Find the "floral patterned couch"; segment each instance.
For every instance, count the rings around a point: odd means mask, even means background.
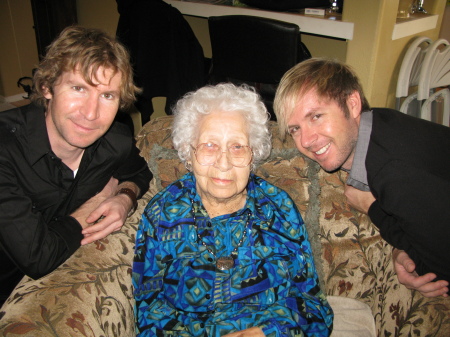
[[[276,123],[272,121],[273,150],[269,159],[257,169],[257,174],[284,189],[294,198],[307,224],[323,289],[327,294],[355,298],[369,305],[373,312],[378,336],[450,336],[450,298],[426,299],[417,292],[411,291],[398,283],[391,260],[391,247],[381,239],[377,230],[366,216],[349,209],[343,196],[345,173],[327,174],[314,163],[300,155],[289,138],[285,144],[280,139]],[[150,189],[140,201],[138,211],[128,219],[122,230],[94,243],[82,247],[57,270],[43,278],[36,280],[25,277],[0,310],[0,336],[134,336],[133,313],[133,299],[131,281],[131,267],[136,228],[145,205],[156,192],[184,174],[185,170],[172,147],[170,134],[172,117],[168,116],[159,118],[146,124],[137,137],[137,144],[155,177],[151,183]]]

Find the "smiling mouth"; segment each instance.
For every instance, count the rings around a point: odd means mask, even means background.
[[[323,147],[319,150],[313,153],[317,154],[315,155],[320,155],[326,152],[330,146],[331,144],[332,143],[328,143],[327,145]]]
[[[76,122],[72,121],[78,128],[79,129],[80,129],[85,132],[90,132],[94,130],[95,129],[90,128],[92,127],[87,127],[80,124]]]
[[[218,183],[223,183],[221,184],[225,183],[228,183],[232,180],[226,179],[218,178],[214,178],[212,179]]]

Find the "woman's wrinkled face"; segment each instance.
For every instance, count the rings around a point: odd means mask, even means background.
[[[203,202],[208,201],[211,203],[225,203],[242,200],[240,199],[246,195],[246,188],[249,177],[251,164],[245,167],[236,167],[231,164],[226,152],[222,152],[214,164],[207,166],[201,165],[197,160],[194,151],[191,149],[191,159],[193,171],[197,182],[197,190]],[[222,151],[226,151],[230,146],[238,144],[243,145],[249,145],[249,137],[245,119],[240,112],[228,112],[216,111],[202,118],[199,125],[197,141],[192,145],[195,149],[199,144],[206,143],[212,143],[218,145]]]

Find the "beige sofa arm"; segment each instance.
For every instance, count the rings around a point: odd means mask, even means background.
[[[126,222],[121,230],[110,235],[103,239],[81,247],[62,265],[53,272],[46,276],[36,280],[26,277],[19,284],[0,310],[0,336],[9,336],[135,336],[133,306],[133,292],[131,282],[131,266],[134,253],[135,234],[142,213],[149,200],[156,192],[154,184],[138,203],[138,209]]]

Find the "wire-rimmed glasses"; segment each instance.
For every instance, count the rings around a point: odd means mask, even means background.
[[[195,147],[191,145],[198,163],[203,166],[211,166],[215,164],[223,153],[227,153],[227,158],[231,165],[241,168],[248,166],[251,163],[253,155],[252,148],[251,150],[250,146],[239,144],[233,144],[227,147],[226,151],[223,151],[219,145],[210,142],[208,143],[201,143]]]

